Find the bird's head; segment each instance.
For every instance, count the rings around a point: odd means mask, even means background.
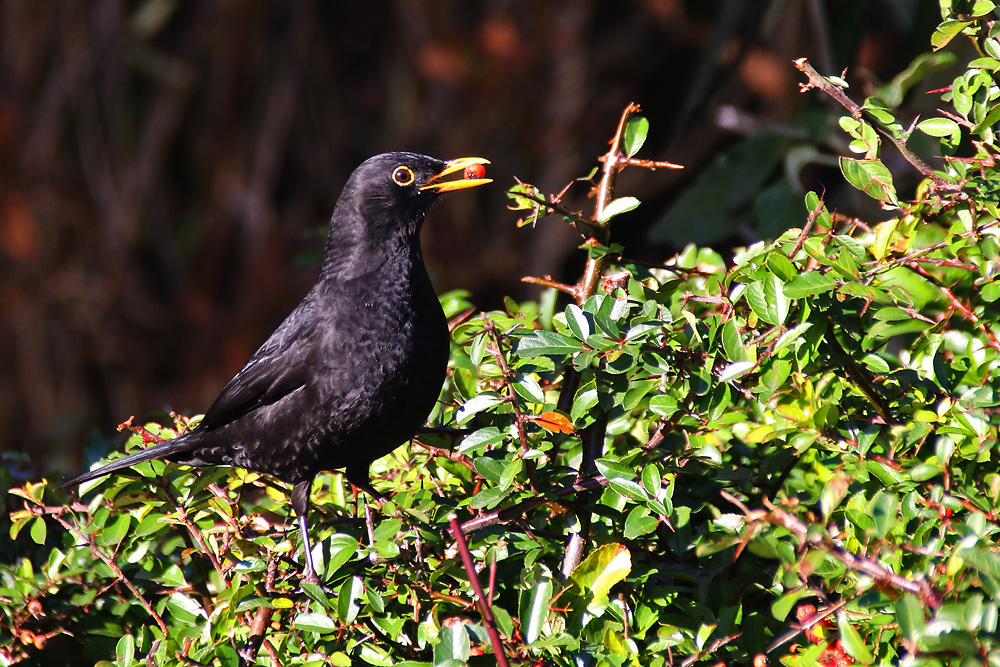
[[[359,208],[366,219],[373,220],[387,215],[399,221],[399,216],[422,218],[430,204],[442,193],[479,186],[492,181],[482,177],[484,170],[481,166],[490,162],[483,158],[469,157],[445,161],[414,153],[395,152],[378,155],[367,160],[354,171],[343,194],[356,193]]]
[[[483,185],[492,181],[483,177],[488,159],[472,157],[444,161],[416,153],[395,152],[374,156],[357,167],[349,179],[338,201],[331,225],[326,262],[332,271],[342,275],[354,275],[359,269],[356,263],[366,256],[371,267],[378,265],[383,258],[404,246],[419,249],[418,233],[426,211],[441,193]]]

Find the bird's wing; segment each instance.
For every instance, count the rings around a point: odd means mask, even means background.
[[[280,326],[227,385],[209,409],[201,423],[202,428],[213,429],[231,422],[262,406],[272,404],[291,393],[305,386],[309,373],[310,360],[313,352],[318,321],[312,314],[311,303],[303,302]]]

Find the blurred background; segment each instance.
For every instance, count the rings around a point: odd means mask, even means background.
[[[683,163],[684,172],[626,170],[618,191],[642,199],[642,206],[616,220],[615,240],[646,260],[663,261],[690,241],[726,250],[803,224],[805,190],[824,190],[841,212],[870,205],[843,188],[833,155],[847,144],[833,111],[817,92],[801,94],[793,59],[806,56],[825,75],[847,70],[854,100],[876,92],[917,111],[935,106],[926,90],[947,85],[948,57],[924,58],[910,79],[892,79],[925,50],[940,15],[934,0],[603,0],[457,2],[452,0],[280,1],[95,0],[91,2],[3,0],[0,17],[0,451],[27,453],[18,474],[76,470],[106,450],[119,422],[170,407],[193,414],[201,412],[313,283],[329,214],[347,176],[364,158],[388,150],[413,150],[440,157],[481,156],[490,158],[493,186],[451,197],[431,213],[423,235],[426,260],[440,292],[462,287],[482,309],[500,306],[503,297],[534,298],[539,292],[519,280],[526,273],[576,280],[578,236],[555,217],[534,229],[517,227],[503,195],[516,176],[553,194],[597,164],[627,102],[639,102],[652,126],[640,157]],[[570,208],[589,210],[586,184],[577,184],[566,197]]]

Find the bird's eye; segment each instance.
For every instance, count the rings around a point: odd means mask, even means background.
[[[401,186],[409,186],[414,182],[415,178],[413,170],[405,166],[400,166],[395,169],[392,175],[392,177],[395,183]]]

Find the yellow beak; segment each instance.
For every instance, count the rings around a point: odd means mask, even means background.
[[[439,193],[475,187],[492,182],[492,179],[482,178],[464,178],[459,180],[439,181],[439,179],[459,171],[463,171],[471,165],[485,165],[490,163],[488,159],[475,157],[467,157],[452,160],[447,162],[445,168],[439,173],[434,176],[424,185],[419,189],[424,190],[431,189]]]

